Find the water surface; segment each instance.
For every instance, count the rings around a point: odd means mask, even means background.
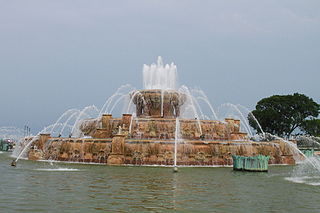
[[[59,163],[37,162],[20,160],[16,168],[10,166],[11,159],[7,153],[0,153],[0,175],[1,179],[0,194],[0,212],[320,212],[320,186],[296,179],[291,175],[295,167],[290,166],[271,166],[269,173],[255,173],[235,172],[230,168],[180,168],[178,173],[173,173],[171,168],[147,167],[116,167],[97,165],[67,164]]]

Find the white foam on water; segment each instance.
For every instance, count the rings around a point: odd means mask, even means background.
[[[67,172],[72,171],[80,171],[79,169],[69,168],[64,168],[58,167],[60,168],[39,168],[34,170],[41,171],[48,171],[57,172],[62,171],[64,172],[69,171]]]
[[[287,180],[291,182],[298,183],[306,183],[307,182],[306,179],[308,178],[300,177],[286,177],[285,180]]]
[[[0,151],[0,154],[3,154],[5,152]]]
[[[75,164],[81,164],[88,165],[86,164],[91,165],[106,165],[106,163],[102,163],[88,162],[80,162],[70,161],[66,161],[50,160],[37,160],[40,162],[47,162],[51,164],[49,165],[53,165],[53,163],[60,163]]]
[[[318,176],[303,176],[299,177],[287,177],[284,179],[294,183],[298,183],[310,185],[315,186],[320,186],[320,177]]]
[[[320,182],[313,182],[309,183],[306,184],[310,185],[315,186],[320,186]]]

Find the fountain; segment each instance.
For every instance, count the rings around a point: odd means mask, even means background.
[[[177,68],[175,64],[165,65],[160,56],[155,64],[143,66],[143,90],[137,90],[127,85],[122,86],[108,99],[99,111],[94,105],[81,110],[70,109],[65,113],[52,125],[33,137],[25,138],[25,145],[20,147],[15,163],[22,156],[31,160],[48,160],[90,163],[98,163],[112,165],[142,165],[185,166],[222,166],[233,165],[232,155],[249,156],[265,155],[270,156],[269,163],[274,164],[295,164],[294,152],[288,144],[282,140],[276,139],[269,141],[250,141],[250,131],[246,125],[247,133],[241,130],[240,120],[233,118],[217,119],[217,115],[205,94],[200,90],[196,91],[197,95],[193,96],[191,90],[186,86],[177,87]],[[114,118],[111,113],[121,101],[127,99],[127,103],[124,107],[125,111],[120,118]],[[199,104],[199,100],[207,104],[215,120],[210,120],[208,116],[205,116]],[[228,104],[232,108],[244,118],[237,106]],[[68,127],[71,133],[66,137],[61,137]],[[71,120],[75,120],[74,125],[69,125]]]

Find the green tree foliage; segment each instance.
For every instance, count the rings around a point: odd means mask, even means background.
[[[320,119],[312,119],[310,120],[306,120],[302,123],[301,128],[301,130],[305,132],[307,134],[312,135],[310,136],[320,137]]]
[[[301,128],[303,123],[307,120],[309,120],[318,116],[320,108],[320,105],[315,102],[310,98],[302,94],[296,93],[292,95],[275,95],[261,100],[256,104],[256,109],[251,112],[256,118],[259,122],[261,126],[264,131],[273,134],[281,136],[288,136],[292,134],[292,132],[298,128]],[[256,122],[249,113],[249,117],[248,117],[250,125],[259,132],[261,132]]]

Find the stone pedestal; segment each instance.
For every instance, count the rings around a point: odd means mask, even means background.
[[[122,125],[123,125],[122,127],[127,130],[129,129],[132,117],[132,114],[123,114],[122,117]]]
[[[103,114],[102,117],[101,121],[102,125],[101,124],[101,129],[98,129],[96,134],[95,137],[100,138],[110,138],[112,135],[112,127],[111,123],[112,115],[110,114]]]
[[[137,117],[144,117],[161,118],[159,117],[168,118],[174,118],[180,116],[180,108],[186,100],[186,95],[173,90],[162,90],[163,91],[156,89],[152,90],[140,90],[142,91],[132,93],[131,95],[133,102],[136,106],[136,113]]]
[[[124,163],[125,159],[124,153],[125,141],[125,135],[119,134],[117,134],[112,140],[112,147],[111,152],[108,158],[107,163],[109,165],[121,165]]]
[[[112,115],[110,114],[103,114],[102,117],[102,121],[101,119],[102,124],[102,128],[106,129],[110,127],[110,120],[112,119]]]
[[[239,133],[240,131],[240,120],[234,119],[235,128],[234,131],[235,133]]]

